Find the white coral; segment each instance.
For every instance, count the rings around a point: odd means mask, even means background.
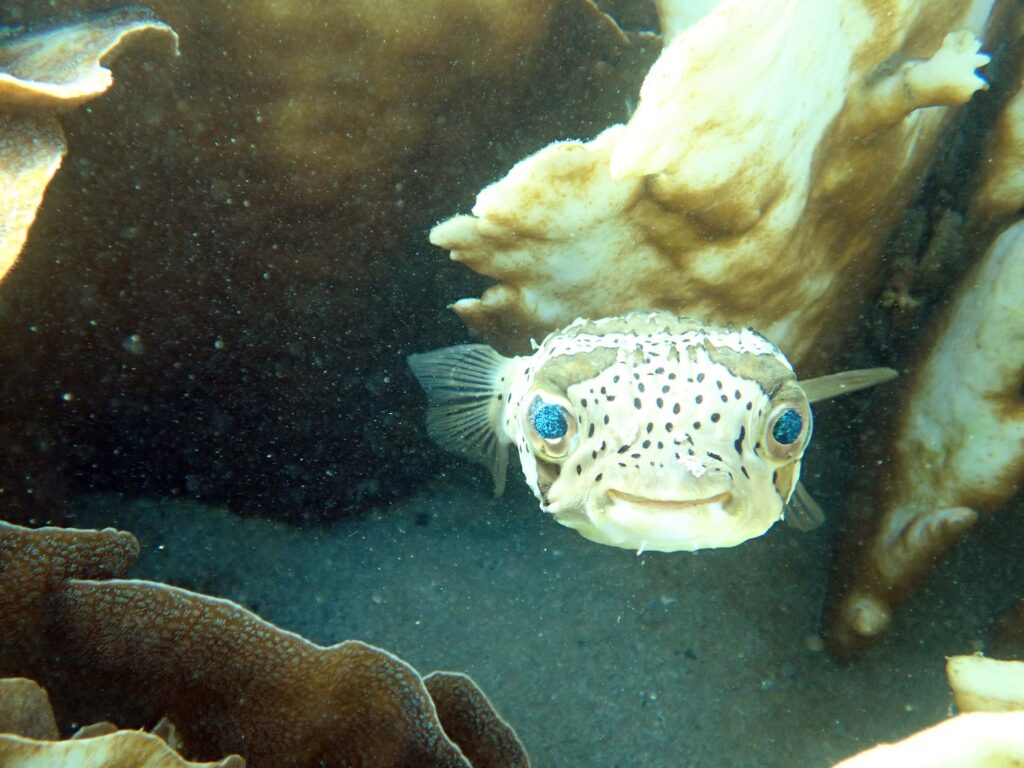
[[[503,281],[478,299],[461,299],[452,307],[480,335],[507,351],[527,349],[527,341],[582,316],[607,316],[641,308],[658,308],[761,329],[796,361],[806,360],[812,350],[824,359],[872,286],[884,237],[917,186],[948,109],[914,111],[926,105],[959,105],[983,82],[972,69],[983,62],[974,35],[980,32],[992,0],[965,7],[954,0],[926,4],[909,0],[869,3],[852,0],[729,0],[688,10],[667,0],[658,6],[672,36],[644,82],[638,107],[627,125],[611,127],[591,142],[558,142],[517,164],[506,177],[481,192],[471,218],[458,217],[435,228],[430,240],[476,271]],[[915,52],[930,46],[935,56],[924,62],[909,54],[909,39]],[[896,65],[895,81],[884,76]]]

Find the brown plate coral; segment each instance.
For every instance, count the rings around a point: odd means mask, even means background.
[[[186,756],[213,761],[231,753],[243,755],[250,766],[412,766],[529,766],[523,747],[472,682],[464,676],[438,672],[424,680],[411,667],[385,651],[354,640],[324,648],[262,620],[235,603],[156,583],[119,579],[138,553],[138,542],[127,532],[46,528],[32,530],[0,522],[0,610],[6,621],[0,644],[0,675],[30,677],[46,686],[60,722],[116,721],[120,725],[151,725],[165,715],[174,723]],[[459,747],[445,731],[445,718],[451,718],[452,737],[459,738]],[[429,690],[437,690],[440,706],[435,705]]]

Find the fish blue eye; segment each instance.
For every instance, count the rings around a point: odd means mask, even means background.
[[[792,445],[799,438],[803,428],[803,420],[801,415],[798,410],[791,408],[782,412],[776,420],[772,428],[772,435],[776,442],[782,445]]]
[[[568,425],[563,408],[558,405],[547,403],[539,403],[532,412],[532,423],[538,435],[546,440],[556,440],[565,436],[568,431]]]

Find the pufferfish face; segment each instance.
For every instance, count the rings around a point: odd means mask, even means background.
[[[733,331],[656,314],[578,323],[548,338],[531,358],[525,358],[505,411],[505,431],[515,440],[526,477],[542,505],[559,522],[600,543],[639,550],[675,551],[732,546],[764,533],[781,515],[798,481],[800,462],[811,435],[812,419],[807,400],[788,362],[775,346],[751,330]]]

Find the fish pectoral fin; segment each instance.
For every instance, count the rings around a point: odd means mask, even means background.
[[[506,394],[511,383],[514,360],[501,355],[487,345],[472,344],[455,346],[408,356],[408,364],[428,397],[427,424],[428,434],[439,446],[488,467],[494,480],[494,494],[500,497],[506,482],[509,440],[505,437],[501,424]]]
[[[813,530],[824,524],[825,520],[825,514],[822,508],[805,487],[802,482],[798,482],[793,495],[787,505],[784,517],[786,523],[799,531],[806,532]]]
[[[878,368],[851,370],[798,382],[810,403],[815,402],[850,393],[869,387],[892,380],[900,374],[894,369],[882,367]]]

